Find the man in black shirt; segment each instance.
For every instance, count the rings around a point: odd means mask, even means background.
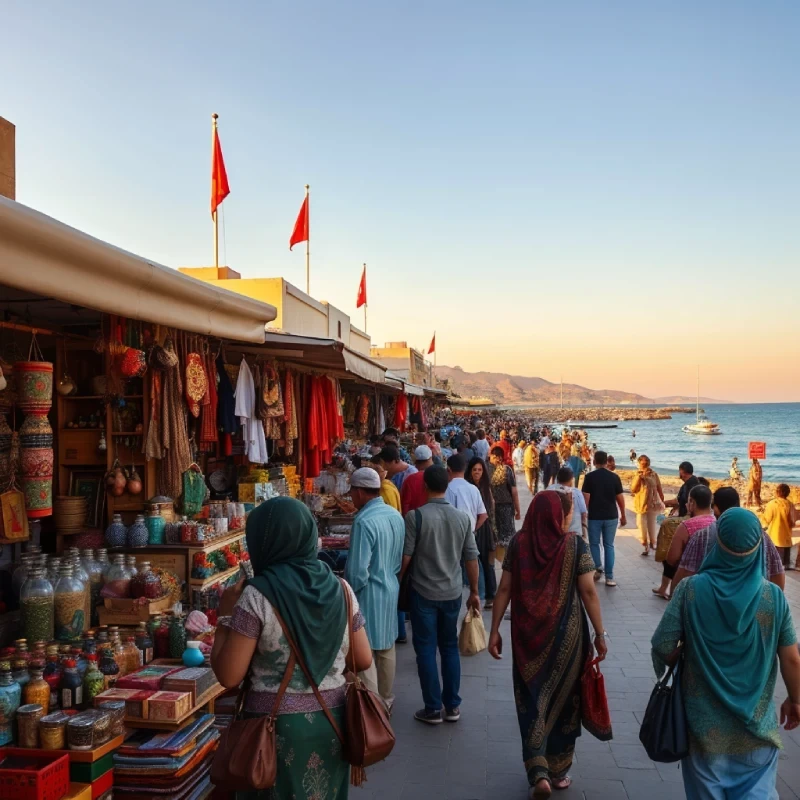
[[[600,540],[603,542],[606,585],[612,587],[617,585],[613,577],[615,555],[614,550],[614,542],[617,529],[620,522],[624,528],[627,523],[622,484],[619,476],[608,469],[608,455],[602,451],[596,451],[594,458],[595,470],[585,476],[582,488],[588,509],[588,533],[590,549],[596,567],[595,580],[599,580],[603,574],[600,552]]]
[[[688,515],[687,505],[691,489],[700,483],[698,477],[693,474],[693,466],[689,461],[684,461],[679,466],[679,477],[684,482],[678,493],[676,498],[665,501],[665,506],[669,508],[677,507],[679,516],[684,517]]]

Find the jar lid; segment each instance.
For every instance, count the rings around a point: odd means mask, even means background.
[[[39,713],[43,711],[42,705],[38,704],[27,704],[25,705],[19,706],[16,712],[17,715],[33,715]]]
[[[68,728],[80,728],[93,727],[95,720],[94,716],[84,712],[69,719],[67,724]]]
[[[99,709],[104,709],[111,712],[124,712],[126,709],[126,703],[122,700],[108,700],[101,703],[96,707]]]
[[[60,711],[43,716],[39,721],[39,724],[47,727],[52,726],[54,727],[64,725],[69,719],[68,715]]]

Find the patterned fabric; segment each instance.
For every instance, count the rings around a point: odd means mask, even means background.
[[[539,493],[531,506],[522,529],[512,542],[502,568],[511,573],[513,676],[518,719],[523,745],[523,755],[530,785],[545,777],[556,779],[563,777],[571,766],[576,737],[581,733],[580,676],[590,647],[588,623],[577,590],[577,576],[594,571],[594,563],[583,540],[573,534],[563,534],[561,527],[563,515],[556,493]]]
[[[275,786],[267,790],[236,793],[236,800],[346,800],[349,790],[350,768],[348,762],[343,759],[341,744],[323,711],[285,714],[278,717],[276,729],[277,775]],[[342,730],[344,720],[343,708],[333,708],[331,712]]]
[[[245,706],[247,711],[259,712],[267,708],[271,709],[289,659],[290,649],[272,607],[266,597],[251,586],[246,586],[234,609],[229,628],[243,635],[258,640],[249,673],[252,684]],[[287,688],[280,713],[291,713],[300,701],[289,697],[297,694],[304,695],[302,710],[320,710],[319,705],[301,669],[297,666]],[[350,635],[346,630],[338,654],[326,677],[320,682],[319,687],[323,693],[329,690],[343,690],[345,685],[344,668],[350,641]],[[353,633],[365,625],[353,590],[348,587],[353,603],[354,620]]]
[[[707,677],[699,667],[695,644],[697,634],[687,622],[686,608],[695,602],[694,582],[698,579],[693,576],[682,581],[676,589],[652,638],[652,660],[657,676],[666,670],[666,657],[672,653],[680,640],[686,641],[682,680],[685,709],[688,721],[691,751],[709,755],[729,755],[744,754],[770,745],[780,749],[782,745],[773,699],[778,662],[775,657],[750,724],[746,726],[719,700]],[[784,600],[781,618],[776,617],[775,596],[781,592],[774,585],[765,581],[755,616],[766,640],[775,625],[779,630],[778,647],[789,646],[796,643],[796,636],[788,604]]]
[[[691,538],[697,532],[715,523],[716,519],[713,515],[699,515],[701,516],[692,517],[685,520],[682,523],[686,529],[689,537]]]
[[[515,512],[512,504],[495,504],[495,523],[497,539],[497,543],[501,546],[507,547],[516,533],[515,522]]]
[[[693,574],[698,572],[708,552],[717,540],[717,533],[716,522],[699,531],[692,536],[685,549],[679,567]],[[768,536],[764,533],[763,554],[763,574],[766,579],[785,572],[779,552]]]

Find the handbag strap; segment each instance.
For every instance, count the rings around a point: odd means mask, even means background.
[[[296,660],[304,674],[312,689],[321,708],[334,730],[343,746],[345,743],[342,733],[336,721],[331,714],[330,710],[321,694],[319,689],[303,659],[302,655],[284,621],[276,609],[273,606],[273,611],[282,629],[284,635],[292,651],[291,659]],[[276,706],[273,710],[277,709],[277,702]]]
[[[283,697],[293,674],[297,661],[294,651],[291,651],[289,659],[275,701],[273,708],[269,716],[274,724]],[[234,713],[234,720],[240,719],[246,696],[252,687],[252,681],[249,676],[249,670],[248,675],[242,684],[238,693]]]

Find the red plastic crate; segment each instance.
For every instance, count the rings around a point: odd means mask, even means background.
[[[69,759],[67,755],[55,756],[47,752],[22,748],[0,748],[0,797],[4,800],[61,800],[69,789]],[[20,759],[27,763],[27,768],[21,764],[5,766],[7,759],[18,763]]]

